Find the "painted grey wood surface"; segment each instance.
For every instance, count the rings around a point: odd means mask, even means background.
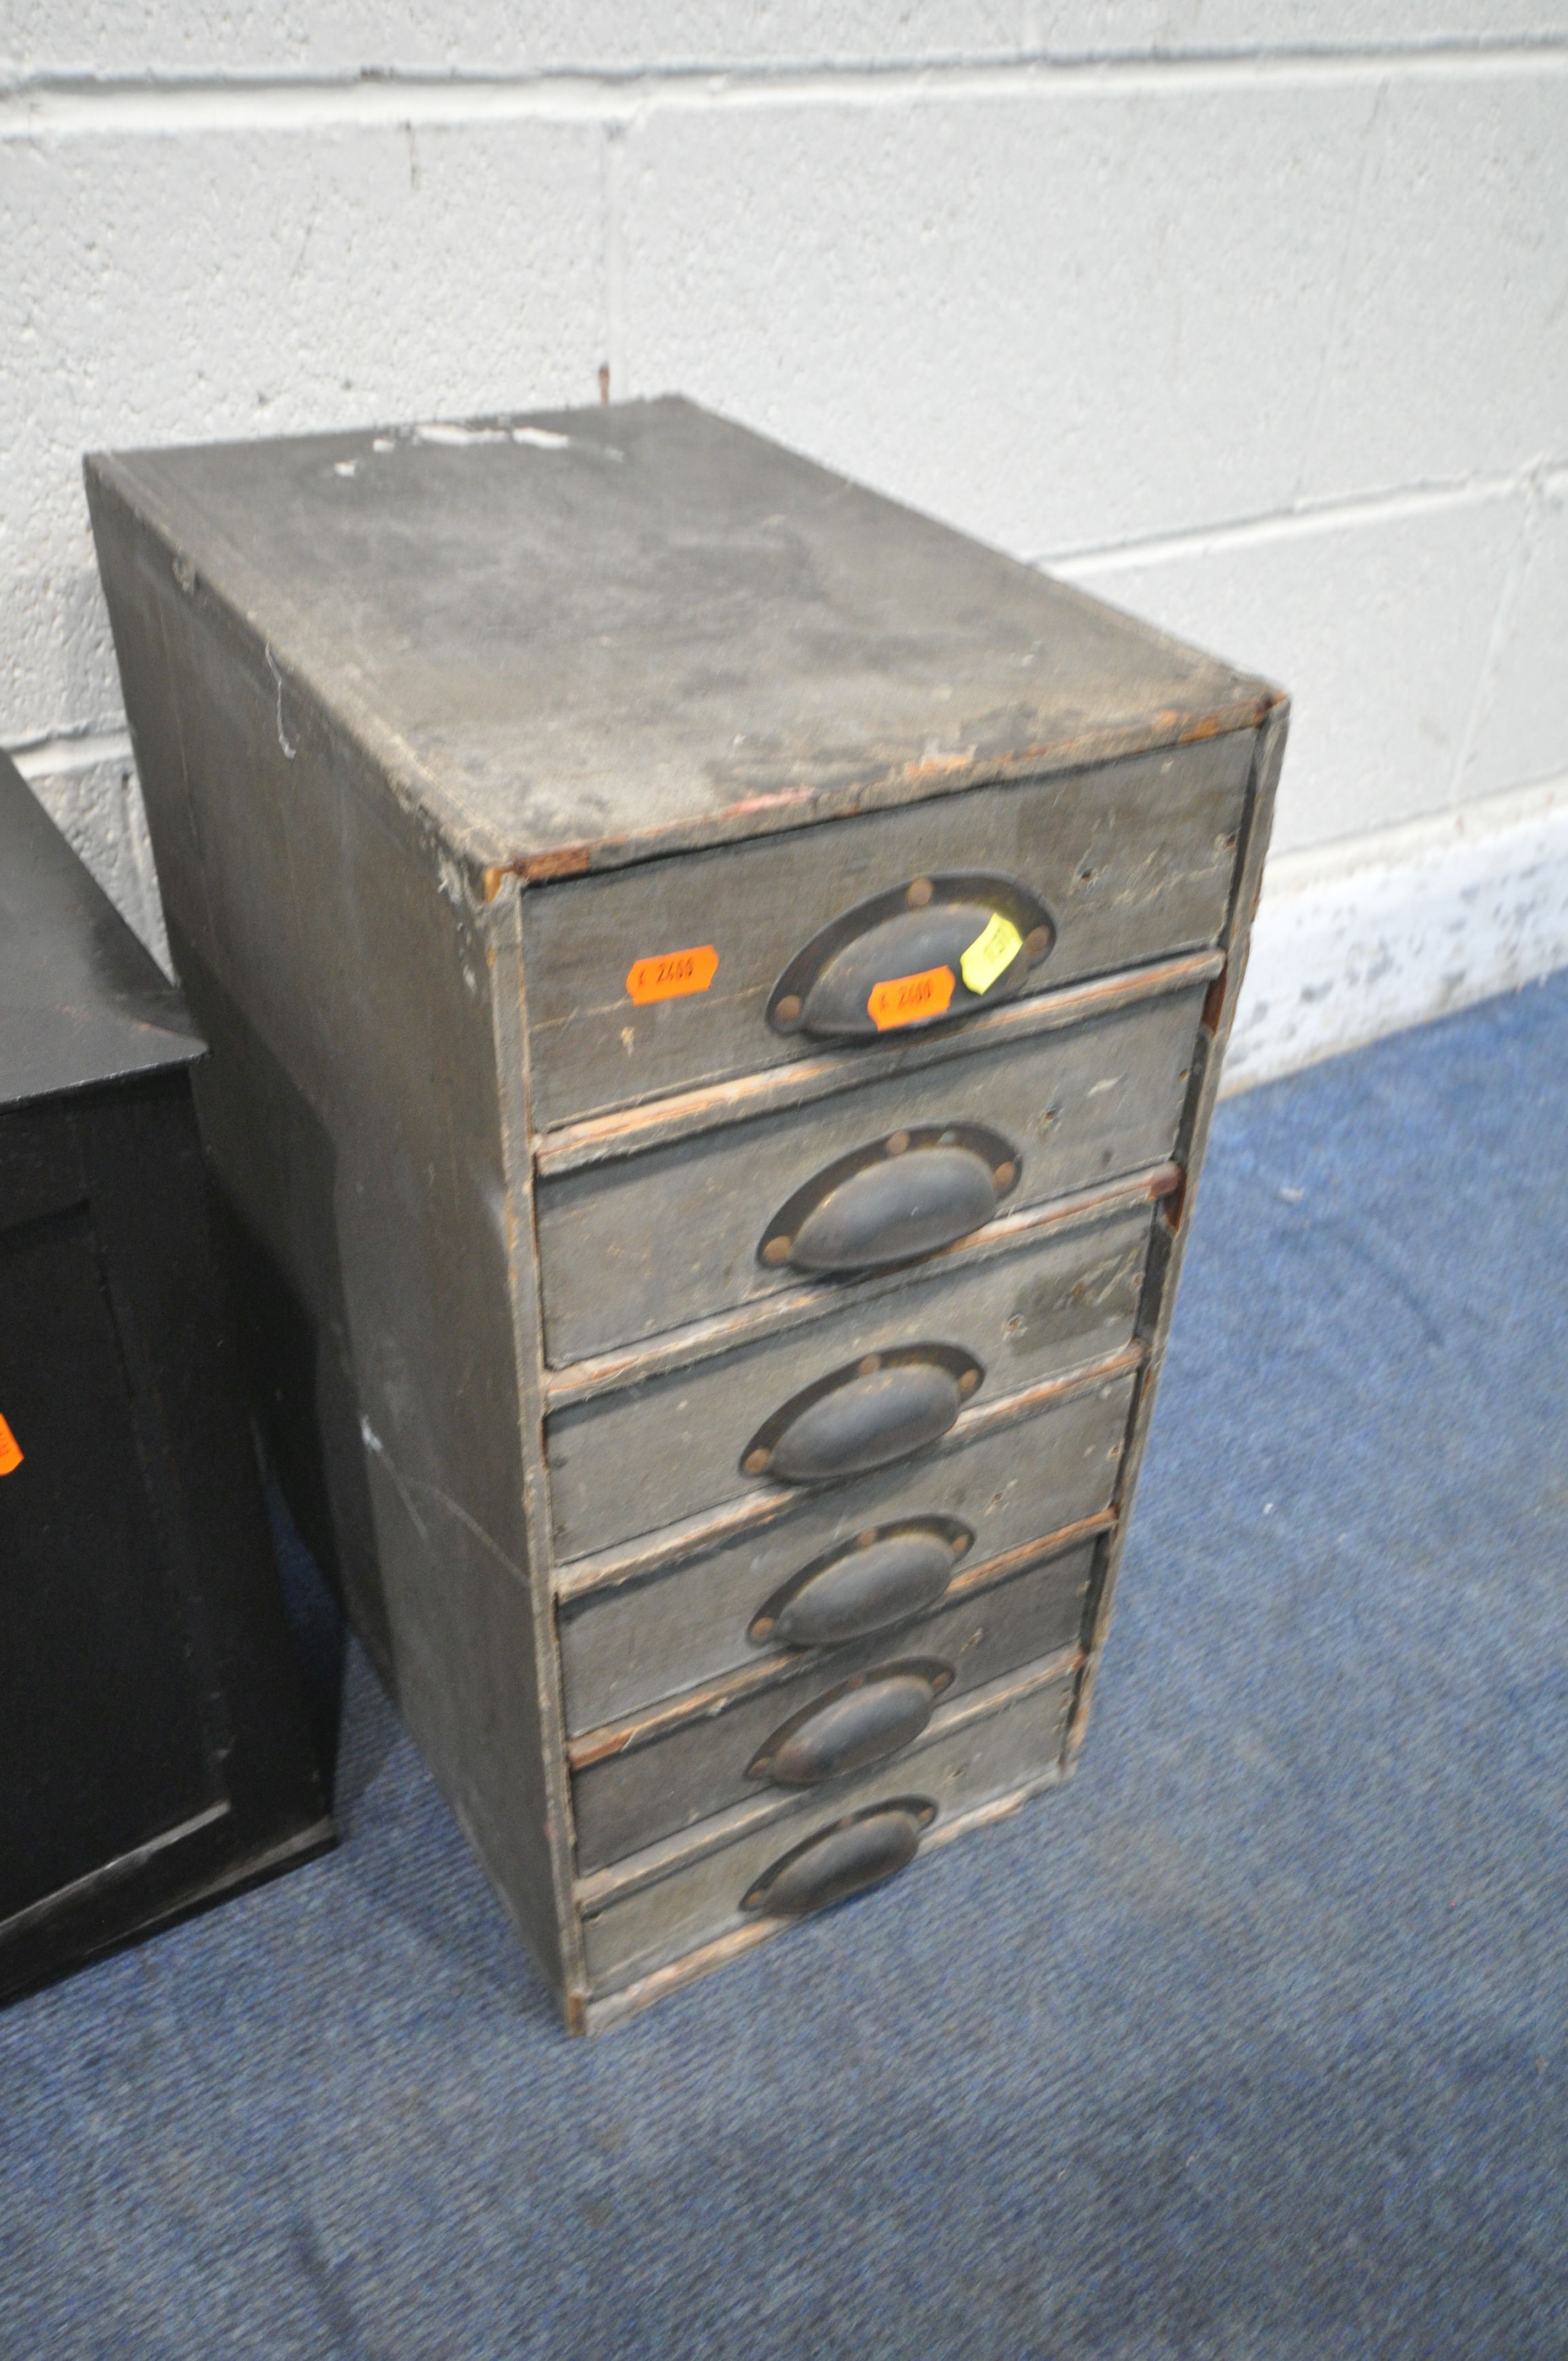
[[[1130,1341],[1137,1311],[1152,1218],[1146,1206],[1134,1212],[967,1267],[939,1262],[865,1308],[852,1301],[831,1301],[810,1326],[746,1346],[551,1415],[546,1433],[556,1550],[564,1559],[597,1551],[744,1494],[769,1479],[743,1475],[740,1459],[758,1427],[802,1390],[859,1357],[919,1345],[955,1346],[977,1358],[983,1374],[971,1400],[978,1404],[1096,1361]]]
[[[872,1525],[922,1516],[951,1516],[976,1535],[961,1565],[974,1566],[1099,1513],[1113,1497],[1135,1386],[1131,1374],[1074,1394],[1033,1419],[938,1445],[917,1464],[894,1466],[786,1504],[788,1514],[760,1531],[687,1555],[671,1570],[561,1604],[558,1616],[569,1725],[576,1732],[610,1721],[756,1662],[758,1652],[747,1637],[754,1615],[786,1581],[829,1549]]]
[[[927,874],[984,866],[1014,877],[1042,898],[1058,931],[1054,948],[1027,978],[1029,993],[1216,941],[1223,921],[1250,759],[1250,737],[1234,734],[1094,769],[984,787],[925,804],[607,875],[564,882],[523,899],[536,1120],[544,1129],[591,1112],[815,1055],[821,1044],[773,1032],[763,1020],[768,995],[784,967],[821,928],[866,897]],[[718,962],[707,990],[635,1005],[627,986],[635,961],[696,946],[712,946]]]
[[[896,1631],[837,1648],[800,1653],[767,1688],[742,1688],[725,1705],[717,1705],[575,1772],[572,1792],[579,1870],[591,1871],[719,1811],[758,1791],[748,1768],[773,1732],[850,1677],[931,1659],[953,1676],[944,1697],[956,1697],[1010,1671],[1078,1645],[1096,1547],[1091,1543],[970,1592]],[[828,1804],[841,1783],[830,1780],[817,1790]]]
[[[409,427],[140,453],[92,462],[200,581],[269,647],[283,686],[283,727],[310,708],[368,749],[395,796],[435,819],[451,848],[477,863],[596,864],[791,825],[877,797],[913,801],[1017,765],[1038,769],[1258,719],[1264,686],[1085,596],[683,401],[663,400],[514,418],[471,430]]]
[[[866,1805],[903,1795],[937,1803],[938,1820],[1009,1792],[1058,1759],[1074,1684],[1068,1674],[1052,1678],[993,1710],[972,1711],[977,1700],[969,1697],[936,1716],[925,1741],[893,1763],[844,1785],[829,1806],[821,1796],[791,1797],[749,1811],[731,1841],[671,1865],[670,1872],[626,1894],[584,1921],[588,1970],[597,1989],[609,1989],[742,1923],[741,1897],[770,1864],[814,1831]]]
[[[91,462],[90,496],[176,956],[214,1054],[203,1115],[252,1278],[263,1406],[296,1514],[338,1574],[363,1637],[574,2025],[738,1926],[739,1895],[821,1816],[808,1795],[731,1803],[601,1869],[574,1860],[564,1681],[577,1727],[658,1706],[675,1689],[757,1671],[748,1623],[785,1576],[882,1513],[959,1511],[976,1531],[970,1567],[1091,1519],[1098,1596],[1113,1579],[1158,1356],[1260,871],[1284,711],[1274,691],[683,403],[657,403],[434,434],[416,429]],[[1024,1143],[1026,1197],[929,1261],[872,1279],[755,1288],[749,1230],[886,1104],[1044,1070],[1052,1028],[1077,1099],[1016,1085],[1046,1125]],[[946,1027],[835,1052],[766,1025],[766,996],[794,952],[850,904],[932,873],[1012,874],[1047,905],[1058,934],[1018,999]],[[975,1353],[985,1380],[949,1432],[897,1466],[795,1494],[738,1465],[759,1423],[803,1384],[904,1340]],[[944,1825],[1055,1777],[1070,1761],[1106,1620],[1100,1608],[1082,1679],[1054,1663],[939,1703],[925,1738],[854,1795],[873,1801],[920,1765]],[[708,990],[634,1004],[631,962],[712,944]],[[662,1271],[642,1245],[679,1227],[684,1186],[703,1215]],[[541,1276],[557,1318],[546,1368]]]
[[[773,1214],[799,1188],[847,1153],[904,1129],[962,1123],[992,1127],[1014,1149],[1019,1177],[998,1210],[1012,1213],[1097,1181],[1156,1165],[1170,1155],[1182,1107],[1203,991],[1192,988],[1074,1027],[975,1053],[806,1106],[538,1184],[536,1202],[547,1355],[554,1365],[801,1286],[801,1274],[758,1258]],[[829,1298],[837,1282],[817,1282]]]
[[[366,1647],[552,1982],[563,1978],[563,1917],[571,1926],[549,1789],[565,1784],[542,1709],[523,1517],[523,1460],[504,1240],[491,1209],[508,1199],[484,922],[444,894],[438,850],[389,802],[354,746],[302,728],[280,745],[275,686],[258,643],[233,637],[222,613],[186,588],[115,501],[95,498],[95,528],[176,966],[213,1054],[196,1076],[197,1115],[236,1236],[259,1415],[299,1523],[342,1590]]]
[[[823,1103],[840,1093],[1057,1031],[1195,985],[1213,983],[1225,967],[1225,950],[1213,945],[1014,998],[954,1023],[889,1033],[883,1041],[819,1046],[811,1057],[740,1075],[719,1086],[698,1085],[558,1126],[535,1138],[533,1161],[540,1177],[550,1180],[765,1116]]]
[[[1067,1767],[1070,1772],[1083,1743],[1097,1676],[1108,1637],[1127,1532],[1124,1509],[1134,1494],[1147,1442],[1206,1145],[1219,1093],[1223,1057],[1242,991],[1264,874],[1288,726],[1288,703],[1281,697],[1256,736],[1247,806],[1224,940],[1226,961],[1200,1028],[1199,1053],[1177,1149],[1189,1178],[1178,1220],[1155,1230],[1147,1294],[1139,1324],[1148,1356],[1140,1378],[1123,1476],[1124,1517],[1106,1552],[1105,1569],[1068,1749]]]

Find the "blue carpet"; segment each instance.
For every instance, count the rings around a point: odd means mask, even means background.
[[[591,2045],[561,2037],[457,1833],[356,1653],[348,1655],[338,1795],[347,1840],[340,1852],[0,2016],[0,2353],[29,2361],[346,2356],[367,2361],[483,2356],[902,2356],[1048,2361],[1503,2361],[1568,2354],[1568,976],[1240,1100],[1221,1112],[1093,1730],[1074,1786]]]

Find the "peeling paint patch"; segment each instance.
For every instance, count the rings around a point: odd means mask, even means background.
[[[465,449],[477,446],[511,445],[547,453],[573,451],[592,458],[620,463],[625,454],[617,447],[534,426],[471,426],[433,421],[414,426],[412,438],[422,444],[448,449]],[[396,447],[389,438],[378,438],[373,447],[378,451]]]
[[[265,643],[264,650],[266,661],[276,685],[276,728],[279,745],[286,759],[291,762],[296,758],[297,748],[285,735],[282,707],[283,678],[273,656],[269,643]]]
[[[429,1532],[411,1498],[409,1490],[384,1444],[373,1429],[367,1418],[362,1412],[359,1422],[362,1440],[367,1449],[381,1462],[408,1516],[422,1542],[429,1545]]]
[[[729,815],[749,814],[792,805],[809,798],[815,790],[805,785],[787,789],[761,793],[740,800],[728,807]]]
[[[414,430],[415,440],[444,448],[462,449],[484,445],[505,444],[510,439],[508,430],[500,427],[472,427],[439,423],[418,424]]]
[[[439,890],[458,912],[466,917],[468,913],[470,906],[464,872],[459,864],[443,847],[438,853],[438,873]]]
[[[600,444],[591,439],[576,437],[536,427],[523,426],[511,428],[511,438],[514,443],[533,449],[552,452],[572,450],[588,457],[620,463],[624,459],[624,453],[618,447]]]

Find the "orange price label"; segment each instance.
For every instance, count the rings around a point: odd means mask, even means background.
[[[0,1477],[9,1474],[23,1463],[24,1455],[6,1421],[0,1415]]]
[[[879,1032],[940,1016],[948,1009],[955,983],[950,968],[944,965],[915,974],[882,981],[873,987],[867,1003],[868,1012]]]
[[[718,966],[718,955],[712,944],[636,960],[626,977],[626,989],[632,1002],[638,1005],[708,990]]]

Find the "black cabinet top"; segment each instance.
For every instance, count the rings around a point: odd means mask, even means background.
[[[9,760],[0,753],[0,1106],[11,1105],[135,1074],[192,1062],[205,1051],[182,1000],[67,843]]]
[[[353,742],[460,857],[539,877],[602,866],[1253,726],[1276,700],[1269,688],[1085,595],[680,399],[512,417],[90,458],[86,468],[95,512],[124,506],[160,542],[181,591],[223,611],[276,723],[282,761],[301,738]]]

